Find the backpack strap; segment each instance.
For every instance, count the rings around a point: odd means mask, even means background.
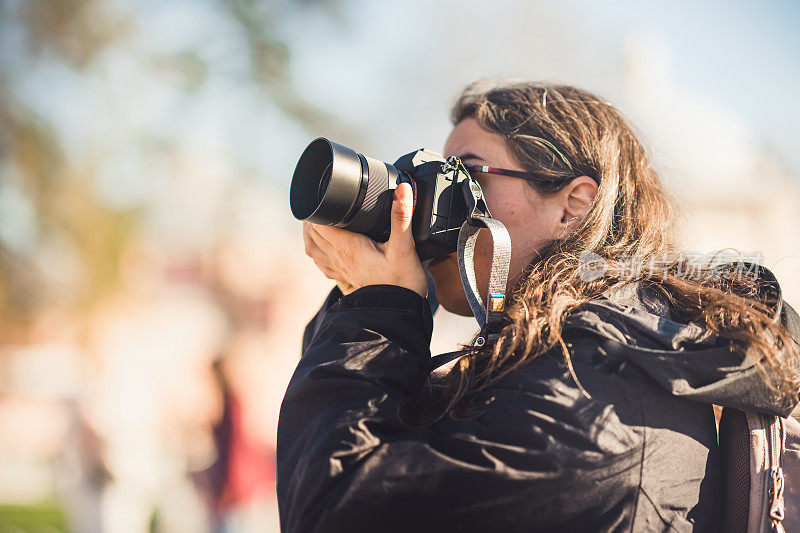
[[[722,466],[722,493],[723,501],[721,519],[722,531],[733,533],[746,533],[748,529],[750,506],[750,494],[751,480],[750,465],[751,447],[749,429],[746,415],[743,411],[726,406],[722,411],[718,428],[719,448]]]
[[[750,437],[750,470],[751,474],[750,505],[748,533],[785,533],[782,523],[785,515],[784,496],[785,480],[781,464],[782,454],[785,444],[785,427],[783,418],[774,416],[748,412],[746,414]]]
[[[784,520],[786,516],[786,478],[782,467],[786,438],[786,420],[775,416],[743,411],[727,407],[723,409],[719,425],[719,445],[723,463],[724,503],[723,523],[724,531],[747,533],[784,533]],[[786,456],[793,468],[792,456]]]

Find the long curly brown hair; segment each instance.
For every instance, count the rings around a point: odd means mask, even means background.
[[[599,183],[597,195],[587,215],[573,232],[541,249],[509,292],[504,324],[497,342],[491,346],[466,345],[466,353],[442,381],[438,416],[450,412],[468,398],[558,345],[577,384],[561,329],[567,316],[588,301],[609,290],[631,282],[631,263],[633,259],[638,279],[647,279],[686,321],[708,329],[731,342],[731,347],[748,352],[771,384],[777,382],[781,393],[795,394],[799,386],[797,348],[782,323],[774,318],[774,295],[755,280],[746,276],[720,275],[719,264],[709,261],[698,276],[686,277],[686,256],[680,253],[672,234],[675,210],[673,202],[650,163],[648,155],[619,111],[595,94],[571,86],[528,82],[498,83],[479,81],[466,87],[451,110],[453,125],[471,116],[486,130],[504,135],[510,151],[523,168],[544,178],[528,182],[539,194],[550,195],[557,193],[573,178],[587,174]],[[606,274],[588,282],[581,275],[581,253],[588,252],[605,261]]]

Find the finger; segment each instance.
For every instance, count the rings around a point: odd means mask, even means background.
[[[328,227],[314,224],[311,224],[309,228],[309,235],[314,245],[315,245],[322,250],[327,253],[328,251],[333,249],[333,244],[331,240],[330,234],[326,237],[327,232],[325,231]]]
[[[391,214],[391,224],[390,235],[388,243],[391,246],[403,251],[409,251],[414,249],[414,242],[412,230],[413,200],[413,192],[410,184],[406,183],[401,183],[395,190]]]
[[[347,281],[343,281],[337,280],[337,285],[342,293],[346,295],[354,291],[355,290],[355,286]]]
[[[321,264],[328,267],[332,267],[333,263],[331,257],[321,249],[317,242],[318,241],[323,241],[322,237],[316,234],[310,226],[309,228],[304,228],[304,235],[305,253],[319,265]]]
[[[333,244],[325,239],[317,230],[318,226],[314,225],[308,229],[308,234],[310,245],[312,252],[310,256],[313,260],[316,266],[330,279],[342,280],[346,279],[343,268],[339,261],[336,249]]]
[[[323,274],[326,278],[337,281],[345,281],[343,276],[338,271],[326,266],[320,264],[315,262],[318,268]]]
[[[306,255],[313,258],[316,253],[321,253],[319,248],[314,241],[312,225],[307,222],[303,222],[303,237],[305,252]]]
[[[318,238],[314,240],[324,251],[333,257],[337,256],[343,259],[348,260],[359,257],[368,250],[372,250],[375,248],[374,243],[369,237],[333,226],[328,226],[314,225],[313,230]]]
[[[334,243],[340,241],[348,242],[356,240],[363,237],[362,235],[334,226],[317,225],[313,223],[312,227],[313,231],[333,244]]]
[[[317,248],[312,255],[309,255],[315,264],[319,269],[326,269],[335,270],[335,266],[334,263],[328,255],[323,253],[319,248]]]
[[[328,267],[332,267],[332,258],[318,245],[318,241],[324,242],[321,236],[315,234],[314,230],[312,228],[304,229],[304,236],[305,252],[318,266],[322,265]]]
[[[357,251],[360,244],[357,238],[362,238],[370,242],[372,241],[365,237],[337,228],[333,228],[326,226],[314,225],[312,229],[312,237],[314,242],[318,247],[322,254],[326,256],[326,261],[330,264],[331,268],[339,273],[341,279],[348,279],[348,272],[356,259],[359,255]],[[340,233],[344,234],[342,239]],[[332,229],[337,231],[330,231]]]

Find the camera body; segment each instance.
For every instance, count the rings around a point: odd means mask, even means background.
[[[475,209],[487,214],[480,187],[457,157],[446,158],[424,148],[402,156],[392,165],[360,154],[344,146],[324,138],[319,138],[308,145],[298,161],[291,184],[290,201],[292,212],[296,218],[319,224],[332,225],[366,235],[379,242],[385,242],[389,238],[391,209],[394,189],[402,182],[411,183],[414,193],[412,228],[417,252],[421,260],[437,258],[457,251],[459,229]]]
[[[459,231],[467,217],[468,207],[464,190],[471,178],[458,160],[446,160],[439,154],[425,149],[421,149],[398,158],[394,165],[402,173],[411,178],[415,202],[412,223],[412,229],[418,254],[422,260],[443,256],[456,251]]]

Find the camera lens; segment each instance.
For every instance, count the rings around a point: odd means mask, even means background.
[[[328,164],[328,165],[323,172],[323,175],[320,181],[317,194],[317,202],[321,202],[327,190],[330,183],[332,172],[332,164]]]
[[[354,232],[365,234],[376,240],[385,240],[390,226],[391,193],[397,184],[400,173],[391,165],[357,153],[349,148],[324,138],[318,138],[309,144],[301,155],[294,172],[290,192],[290,204],[293,215],[298,219],[326,225],[335,225]]]

